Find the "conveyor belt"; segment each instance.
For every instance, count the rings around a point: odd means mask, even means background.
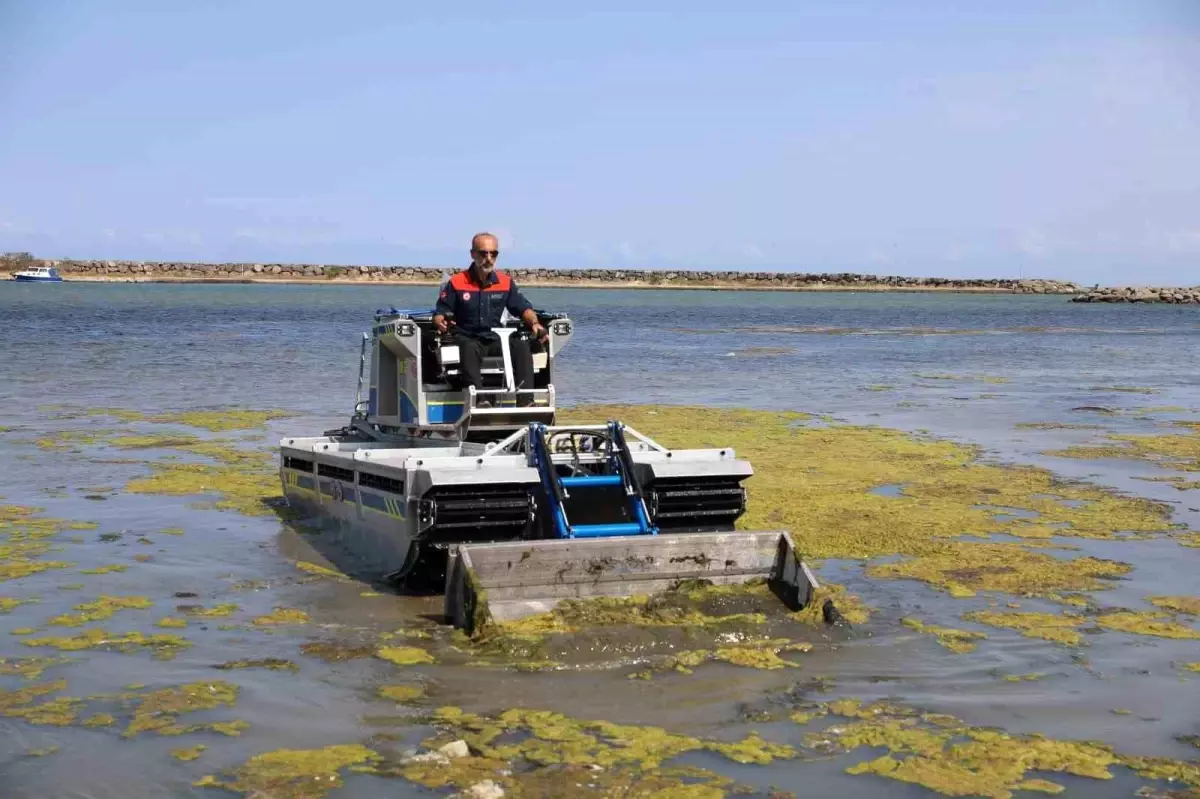
[[[669,478],[655,480],[647,490],[652,522],[664,531],[711,530],[731,530],[738,517],[744,513],[746,504],[746,490],[739,483],[737,478]]]
[[[524,537],[531,527],[534,504],[529,489],[522,485],[476,485],[437,487],[418,503],[418,514],[423,531],[421,539],[430,542],[447,542],[515,539]]]

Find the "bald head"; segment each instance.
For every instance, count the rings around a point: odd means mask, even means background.
[[[487,232],[481,232],[474,235],[471,242],[471,247],[473,251],[480,250],[494,250],[498,249],[498,241],[496,236]]]

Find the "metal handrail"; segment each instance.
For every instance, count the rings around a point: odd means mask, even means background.
[[[368,333],[363,332],[360,350],[360,368],[355,400],[354,415],[359,416],[361,407],[363,403],[362,397],[362,393],[366,361],[366,352],[369,339]]]

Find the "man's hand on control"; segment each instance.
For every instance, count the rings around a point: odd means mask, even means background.
[[[531,331],[534,335],[541,343],[545,343],[548,339],[548,333],[545,327],[535,321],[531,326]]]
[[[435,327],[439,333],[444,334],[447,332],[449,325],[444,316],[434,316],[433,322]]]

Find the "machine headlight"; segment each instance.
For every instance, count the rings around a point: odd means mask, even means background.
[[[552,333],[556,335],[568,335],[571,331],[571,327],[570,322],[564,321],[560,321],[552,323]]]

